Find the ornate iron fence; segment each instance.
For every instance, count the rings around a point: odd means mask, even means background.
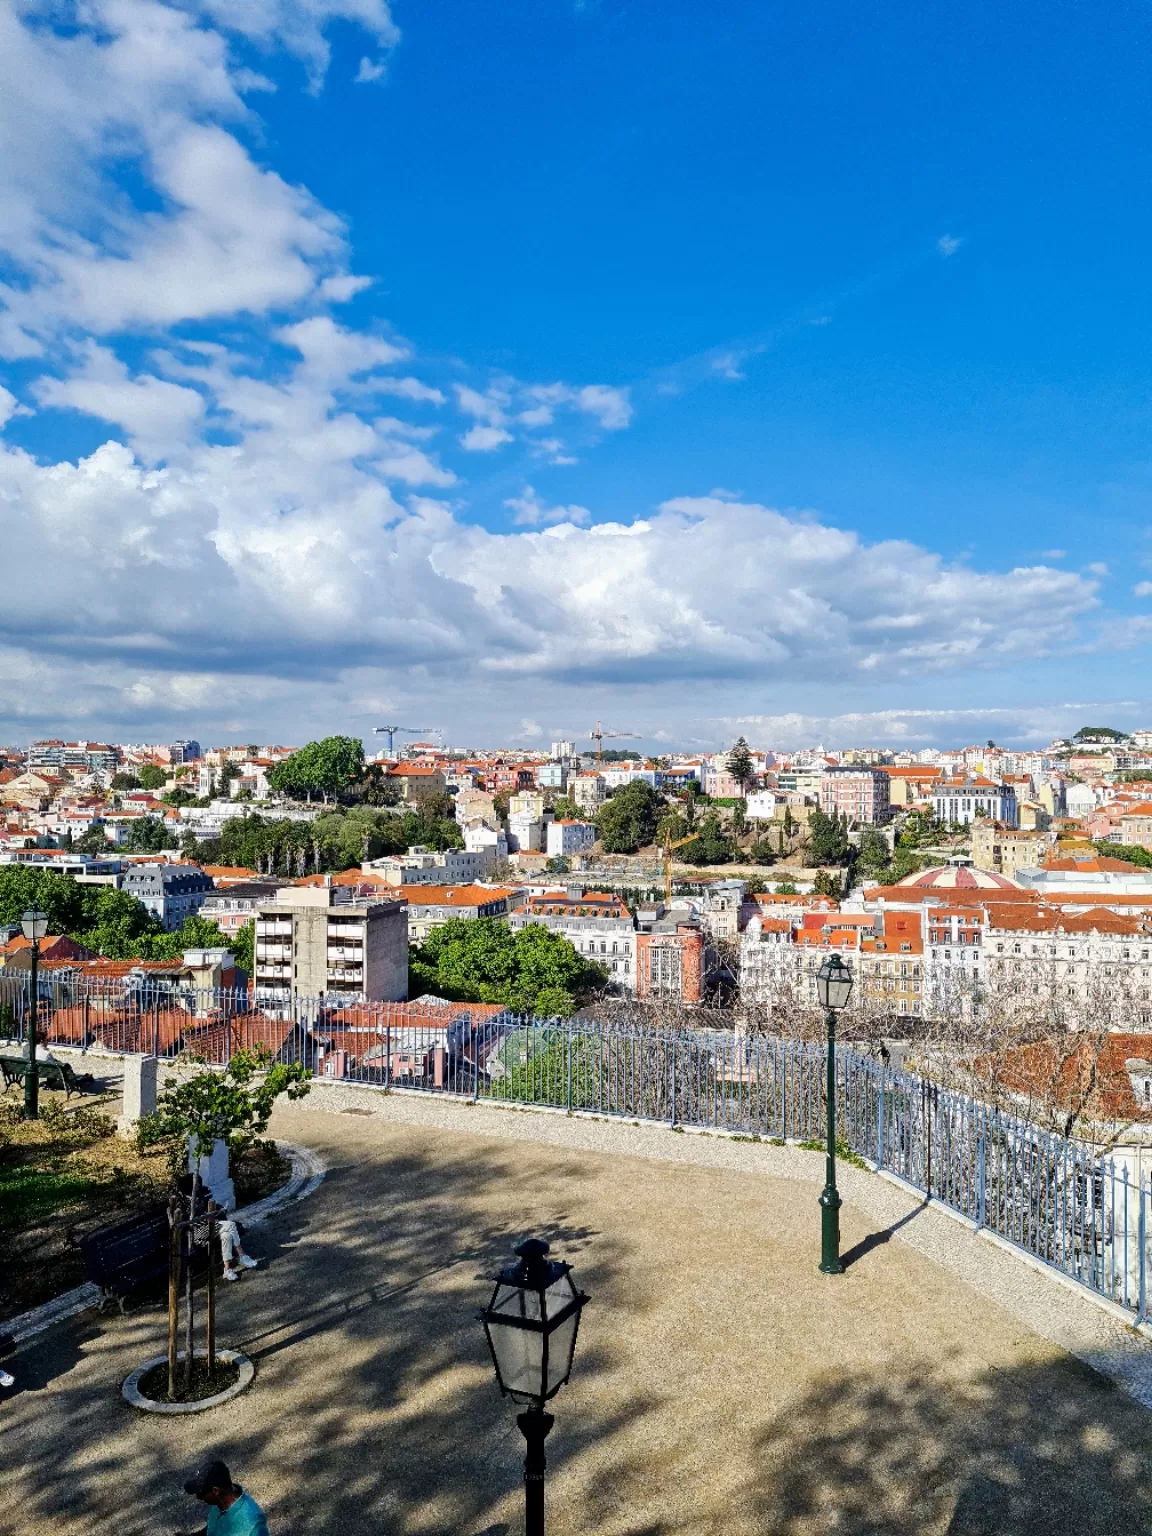
[[[40,987],[38,1031],[49,1046],[191,1058],[222,1066],[239,1050],[268,1050],[276,1059],[301,1061],[325,1079],[546,1107],[777,1140],[824,1143],[824,1047],[713,1031],[663,1031],[582,1020],[533,1020],[494,1006],[360,1003],[337,997],[255,997],[246,992],[205,992],[159,984],[130,971],[113,983],[68,974],[45,979]],[[1147,1301],[1149,1185],[1119,1151],[1102,1158],[1089,1144],[1045,1131],[1027,1120],[845,1049],[837,1057],[838,1122],[845,1147],[1144,1321]],[[0,975],[0,1052],[20,1050],[31,1004],[28,976]]]

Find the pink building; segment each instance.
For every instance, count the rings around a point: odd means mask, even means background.
[[[820,798],[822,811],[830,815],[836,813],[846,816],[849,821],[861,824],[888,821],[890,812],[890,777],[883,769],[855,765],[851,766],[829,766],[820,778]]]

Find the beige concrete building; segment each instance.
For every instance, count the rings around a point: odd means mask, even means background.
[[[974,866],[1013,878],[1019,869],[1040,867],[1055,843],[1055,835],[1046,831],[1015,829],[996,822],[981,820],[972,824],[972,858]]]
[[[408,993],[408,940],[406,903],[398,899],[357,898],[352,888],[329,885],[285,887],[274,900],[260,907],[255,920],[254,985],[257,998],[337,994],[361,1001],[405,1001]]]

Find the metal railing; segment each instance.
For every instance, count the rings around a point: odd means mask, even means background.
[[[493,1005],[360,1003],[337,996],[260,998],[241,991],[195,991],[129,975],[112,982],[79,977],[45,979],[40,986],[38,1031],[48,1045],[193,1058],[222,1067],[240,1050],[267,1050],[275,1059],[302,1062],[324,1079],[537,1106],[778,1140],[824,1143],[824,1047],[713,1030],[679,1031],[521,1016]],[[1130,1168],[1121,1149],[1103,1157],[1088,1143],[1048,1132],[1024,1118],[846,1049],[837,1056],[838,1123],[845,1147],[1144,1321],[1147,1307],[1150,1182]],[[0,1038],[23,1039],[31,1004],[28,978],[0,973]]]

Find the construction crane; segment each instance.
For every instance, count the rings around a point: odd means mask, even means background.
[[[664,856],[664,873],[665,903],[666,907],[670,907],[672,898],[672,854],[673,850],[697,839],[699,835],[694,833],[676,841],[672,841],[670,828],[666,828],[663,848]]]
[[[638,734],[631,732],[603,732],[601,721],[597,720],[595,729],[589,732],[589,739],[597,742],[597,762],[602,764],[603,744],[604,739],[639,739]]]
[[[433,733],[440,734],[440,729],[436,727],[407,728],[397,725],[373,727],[373,734],[386,734],[388,738],[388,757],[394,756],[394,738],[396,734],[407,734],[417,736],[427,733]]]

